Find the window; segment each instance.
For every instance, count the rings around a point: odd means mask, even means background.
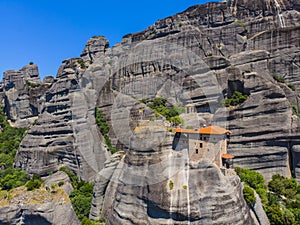
[[[196,149],[196,154],[198,154],[198,149]]]
[[[200,148],[203,148],[203,143],[200,143]]]
[[[203,140],[206,141],[206,137],[203,137]]]

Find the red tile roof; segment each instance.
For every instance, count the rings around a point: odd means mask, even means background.
[[[218,135],[230,133],[232,132],[230,131],[218,126],[211,126],[207,127],[198,129],[187,129],[177,128],[175,131],[175,133],[183,133],[200,134],[209,134]]]
[[[227,154],[222,154],[222,156],[220,157],[227,159],[232,159],[235,157],[233,155]]]

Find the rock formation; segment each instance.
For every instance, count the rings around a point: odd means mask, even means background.
[[[170,103],[175,103],[191,104],[195,106],[199,117],[208,112],[215,117],[206,123],[220,123],[233,131],[233,136],[229,151],[236,156],[236,165],[255,169],[263,173],[268,180],[272,174],[278,173],[289,176],[298,174],[298,145],[299,141],[298,118],[291,105],[299,106],[298,88],[299,60],[299,24],[300,14],[290,1],[280,1],[280,8],[274,8],[275,1],[269,4],[263,1],[264,7],[251,1],[233,1],[228,3],[209,3],[192,7],[181,13],[159,21],[142,32],[126,35],[122,42],[113,47],[112,54],[111,77],[100,93],[98,104],[105,114],[112,128],[110,135],[116,145],[122,150],[129,145],[123,139],[127,139],[133,134],[128,130],[121,132],[113,124],[124,124],[124,120],[131,121],[128,115],[121,119],[120,109],[126,107],[127,111],[133,107],[135,99],[162,97],[166,97]],[[223,97],[230,96],[236,90],[248,95],[248,100],[242,105],[230,110],[219,109]],[[118,105],[118,93],[122,93],[134,100]],[[286,84],[275,81],[273,76],[280,76],[284,77]],[[287,84],[295,86],[296,92],[292,91]],[[177,52],[173,51],[175,47]],[[144,87],[139,89],[135,87]]]
[[[225,177],[216,166],[204,161],[194,163],[189,161],[184,152],[175,152],[170,149],[172,135],[157,125],[140,127],[138,120],[152,119],[155,115],[141,100],[151,101],[154,97],[165,97],[169,105],[184,105],[194,109],[193,118],[189,114],[183,115],[197,127],[203,124],[219,125],[233,131],[228,151],[235,156],[235,165],[258,170],[268,179],[275,173],[300,178],[300,143],[299,96],[300,50],[299,1],[280,0],[231,0],[226,3],[210,3],[194,6],[181,13],[161,20],[139,33],[125,35],[122,41],[110,49],[107,41],[103,36],[91,37],[79,58],[65,60],[59,69],[56,79],[48,77],[42,85],[29,90],[21,77],[30,74],[27,69],[17,72],[7,72],[3,84],[5,108],[10,119],[17,125],[22,118],[28,124],[27,119],[38,114],[38,118],[22,142],[16,157],[15,166],[28,172],[46,175],[62,166],[66,166],[76,172],[83,179],[90,180],[97,174],[95,181],[95,191],[90,218],[107,217],[107,224],[165,224],[169,223],[184,224],[188,221],[192,224],[255,224],[242,197],[240,182],[236,176]],[[111,157],[95,124],[95,106],[102,111],[110,127],[109,135],[113,145],[124,152]],[[237,106],[225,108],[221,105],[223,98],[230,98],[236,90],[247,96],[246,102]],[[48,85],[43,91],[33,92],[44,85]],[[35,93],[43,93],[32,98],[27,97]]]
[[[7,116],[14,126],[19,127],[27,127],[31,125],[37,117],[43,106],[43,101],[42,97],[50,84],[41,84],[37,65],[33,64],[28,64],[30,65],[25,66],[20,70],[10,70],[5,72],[3,78],[3,94],[5,110]]]
[[[2,198],[0,201],[2,206],[0,209],[0,225],[6,225],[16,224],[25,225],[32,225],[36,224],[43,225],[77,225],[81,224],[78,219],[73,209],[67,194],[65,191],[70,191],[70,186],[72,186],[68,177],[65,173],[61,172],[46,178],[46,186],[49,190],[43,190],[41,189],[29,192],[25,191],[23,187],[13,190],[14,197],[7,203]],[[55,184],[56,191],[52,194],[51,190],[51,186]],[[57,186],[59,181],[63,181],[64,184],[61,188]]]
[[[101,143],[101,137],[95,123],[94,112],[95,102],[93,85],[97,82],[90,79],[88,74],[83,74],[84,70],[80,64],[80,59],[70,59],[65,61],[59,70],[56,81],[52,85],[45,94],[45,101],[43,109],[34,126],[29,130],[28,134],[21,143],[16,158],[15,166],[23,169],[30,173],[37,173],[42,175],[46,175],[53,171],[57,171],[61,166],[66,166],[74,171],[77,175],[86,180],[90,179],[102,168],[107,156],[107,151]]]
[[[164,134],[160,131],[152,141],[145,141],[150,145],[156,144],[158,146],[145,150],[144,145],[140,139],[147,135],[147,129],[137,131],[136,142],[133,149],[123,156],[121,155],[115,155],[111,161],[106,163],[106,167],[98,174],[95,185],[95,191],[92,210],[91,211],[91,218],[95,219],[105,217],[107,224],[210,224],[255,224],[255,220],[251,217],[249,209],[242,197],[242,187],[238,177],[234,176],[225,177],[221,172],[219,168],[214,165],[203,160],[196,162],[189,161],[188,154],[185,150],[178,152],[171,150],[171,146],[172,136],[167,135],[163,138]],[[151,129],[153,132],[157,128]]]

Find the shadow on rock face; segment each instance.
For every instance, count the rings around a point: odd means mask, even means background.
[[[51,223],[43,217],[39,215],[25,215],[24,222],[24,224],[29,225],[50,225],[53,223]]]

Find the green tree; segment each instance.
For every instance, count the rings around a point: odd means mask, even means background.
[[[240,178],[242,182],[244,182],[254,189],[256,190],[260,188],[264,188],[265,186],[265,181],[263,176],[259,173],[253,170],[236,167],[235,170],[237,174]]]
[[[75,212],[79,219],[81,220],[85,217],[88,217],[89,215],[90,209],[91,207],[92,195],[88,195],[88,196],[82,194],[78,194],[75,196],[71,196],[71,202]]]
[[[60,170],[65,172],[69,177],[71,181],[72,185],[74,189],[70,194],[69,196],[71,200],[72,205],[76,214],[81,221],[82,219],[82,223],[90,224],[90,221],[86,218],[88,218],[91,206],[93,194],[93,184],[89,182],[84,181],[78,178],[74,173],[74,172],[66,168],[62,167]]]
[[[298,185],[295,179],[290,179],[282,176],[278,174],[276,174],[272,176],[272,180],[270,181],[268,185],[269,189],[270,190],[278,194],[283,195],[288,198],[294,198],[297,193],[298,189]]]
[[[243,190],[243,192],[244,198],[247,204],[253,206],[255,204],[256,200],[256,198],[254,194],[254,190],[248,186],[245,186]]]
[[[287,224],[285,222],[284,216],[282,211],[278,205],[272,205],[266,208],[266,213],[269,219],[271,225],[283,225]]]
[[[105,143],[112,154],[116,153],[117,151],[117,149],[113,147],[112,146],[111,141],[108,135],[110,128],[108,125],[106,120],[103,114],[100,109],[96,108],[95,111],[95,115],[96,123],[100,131],[104,138],[105,142]]]
[[[226,98],[223,102],[223,105],[227,107],[240,105],[241,104],[247,100],[247,95],[243,95],[243,94],[237,91],[236,90],[230,98]]]
[[[31,179],[31,180],[27,182],[25,186],[26,186],[28,191],[30,191],[40,188],[40,187],[44,181],[43,181],[39,175],[35,174],[34,174]]]
[[[30,178],[25,172],[18,169],[13,169],[13,165],[18,147],[25,134],[26,130],[25,128],[14,128],[10,126],[5,115],[3,108],[0,108],[0,165],[1,169],[0,170],[0,189],[8,190],[24,185]]]

